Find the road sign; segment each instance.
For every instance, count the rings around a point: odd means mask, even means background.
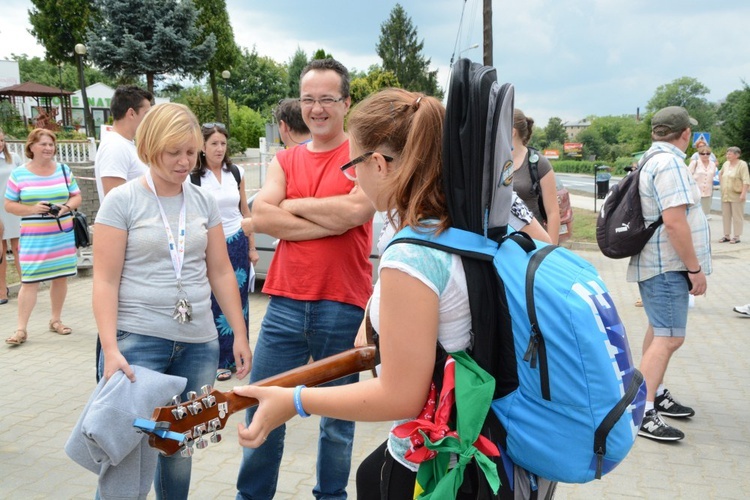
[[[705,143],[706,146],[710,145],[710,133],[706,132],[693,132],[693,147],[695,147],[697,143],[701,141]]]

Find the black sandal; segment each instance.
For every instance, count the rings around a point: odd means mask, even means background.
[[[719,240],[717,241],[720,243],[730,242],[730,237],[729,239],[726,235]]]

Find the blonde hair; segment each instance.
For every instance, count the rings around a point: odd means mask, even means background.
[[[146,165],[160,167],[160,158],[163,152],[167,149],[186,142],[192,142],[197,150],[203,146],[203,139],[198,120],[190,109],[185,105],[174,103],[165,103],[154,106],[150,109],[137,129],[135,137],[138,155]]]
[[[7,141],[5,138],[5,134],[2,128],[0,128],[0,133],[3,137],[3,148],[1,149],[0,150],[4,155],[6,162],[6,163],[10,164],[13,163],[12,155],[10,154],[8,146]]]
[[[31,146],[40,141],[45,135],[51,138],[56,147],[56,136],[54,132],[50,130],[39,128],[35,128],[29,135],[26,142],[24,151],[27,158],[32,159],[34,158],[34,154],[31,150]]]
[[[438,99],[401,89],[389,88],[373,94],[355,106],[351,112],[348,121],[348,130],[355,143],[367,151],[384,148],[400,157],[400,166],[390,178],[388,206],[396,210],[401,226],[419,227],[424,225],[421,221],[426,218],[437,219],[439,231],[451,225],[442,182],[442,138],[445,109]]]

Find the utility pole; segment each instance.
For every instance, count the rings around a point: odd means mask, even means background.
[[[493,66],[493,44],[492,21],[492,0],[483,0],[483,64],[486,66]]]

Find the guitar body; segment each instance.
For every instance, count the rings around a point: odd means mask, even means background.
[[[222,438],[217,432],[224,428],[230,415],[258,404],[257,399],[240,396],[231,391],[223,392],[204,385],[202,394],[190,393],[188,401],[180,403],[176,400],[173,406],[157,407],[154,411],[150,421],[142,419],[136,420],[134,426],[149,434],[149,444],[167,456],[180,452],[185,456],[192,455],[194,447],[201,449],[205,448],[209,442],[218,443]],[[373,369],[376,364],[376,348],[373,344],[368,346],[355,348],[260,381],[254,384],[260,386],[294,387],[298,385],[314,386],[323,384],[351,374]]]

